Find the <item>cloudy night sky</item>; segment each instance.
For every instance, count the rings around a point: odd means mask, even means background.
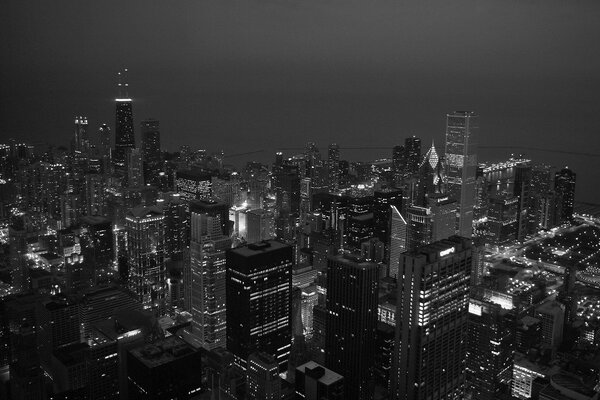
[[[598,199],[600,172],[600,0],[373,0],[301,0],[91,1],[42,1],[4,0],[0,17],[1,52],[0,73],[0,139],[15,137],[34,143],[69,143],[74,115],[87,115],[92,135],[103,122],[114,128],[114,102],[117,70],[127,67],[136,124],[149,116],[160,120],[164,148],[174,152],[182,144],[230,153],[265,150],[257,155],[229,158],[233,164],[252,158],[269,162],[279,147],[301,147],[310,140],[324,146],[333,141],[343,146],[388,146],[390,150],[342,151],[342,157],[356,160],[391,156],[391,147],[413,134],[422,137],[425,146],[433,139],[442,147],[446,112],[468,108],[480,113],[480,146],[531,147],[587,154],[569,154],[527,150],[526,156],[558,166],[569,164],[578,174],[578,199],[588,201]],[[480,158],[496,161],[508,155],[511,150],[482,148]]]

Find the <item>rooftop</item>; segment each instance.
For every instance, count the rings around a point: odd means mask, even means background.
[[[186,356],[189,354],[194,353],[195,349],[180,338],[176,336],[169,336],[169,337],[151,344],[146,344],[137,348],[130,350],[130,354],[136,358],[149,368],[154,368]]]
[[[297,370],[301,371],[307,375],[312,376],[320,382],[325,385],[329,385],[343,379],[343,376],[338,374],[335,372],[328,369],[313,361],[310,361],[306,363],[297,367]]]
[[[235,248],[230,250],[231,252],[239,255],[245,257],[250,257],[290,247],[289,245],[283,243],[276,240],[268,240],[260,242],[246,245]]]

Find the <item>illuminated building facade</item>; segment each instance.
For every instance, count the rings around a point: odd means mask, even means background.
[[[398,298],[396,318],[396,344],[391,375],[391,398],[405,400],[436,398],[463,398],[465,371],[466,337],[468,301],[472,259],[472,247],[470,239],[454,236],[402,254],[398,276]]]
[[[279,365],[276,358],[272,355],[263,352],[254,353],[248,358],[247,379],[247,398],[250,400],[281,400],[281,386],[279,374]]]
[[[113,158],[114,163],[117,170],[125,174],[128,150],[135,148],[135,142],[133,118],[132,103],[132,99],[128,97],[128,83],[122,81],[124,77],[119,71],[119,81],[118,85],[119,91],[119,98],[115,99],[116,105],[115,140],[115,148]],[[127,69],[123,70],[126,74]]]
[[[477,148],[478,116],[472,111],[457,111],[447,116],[445,158],[447,165],[447,194],[456,199],[458,203],[457,215],[458,219],[457,231],[460,236],[470,238],[472,234],[473,208],[475,203],[475,187],[477,163]]]
[[[340,176],[340,153],[339,146],[334,143],[329,145],[328,152],[328,158],[327,165],[328,173],[329,191],[334,193],[339,190]]]
[[[231,239],[224,232],[222,219],[227,209],[227,204],[204,200],[190,202],[190,225],[191,229],[190,244],[190,265],[191,279],[188,290],[190,297],[190,311],[192,315],[191,335],[193,344],[197,347],[202,347],[208,350],[226,346],[226,315],[225,284],[226,264],[225,251],[231,247]]]
[[[407,222],[400,212],[398,207],[394,206],[391,206],[391,223],[389,247],[390,260],[389,261],[389,277],[393,278],[397,277],[400,254],[407,250]]]
[[[514,242],[517,238],[518,229],[519,203],[519,198],[511,195],[505,192],[501,192],[489,198],[488,205],[488,215],[486,241],[490,244],[497,246],[505,246]]]
[[[508,391],[512,375],[512,368],[516,341],[514,328],[515,324],[516,312],[513,305],[512,296],[479,287],[472,289],[469,304],[467,335],[466,373],[467,389],[471,394],[473,399],[482,400],[493,400],[498,398],[500,393]]]
[[[168,290],[165,257],[164,216],[158,207],[150,207],[138,206],[128,212],[125,223],[127,232],[129,275],[129,287],[146,309],[152,309],[158,315],[163,315],[166,310],[166,303]]]
[[[373,383],[376,341],[378,289],[378,265],[347,254],[328,257],[327,278],[327,294],[326,303],[328,312],[326,322],[325,358],[327,368],[342,374],[345,378],[345,385],[346,399],[357,399],[364,400],[373,398]]]
[[[294,264],[293,247],[274,240],[241,246],[227,251],[226,256],[227,271],[226,275],[227,329],[227,349],[234,354],[236,364],[245,369],[249,355],[257,351],[263,351],[276,357],[280,372],[286,371],[291,347],[292,331],[292,268]]]
[[[179,192],[183,199],[188,201],[197,199],[210,198],[212,193],[211,186],[211,177],[210,175],[200,171],[190,170],[178,170],[175,183],[177,192]]]
[[[87,131],[88,125],[87,117],[80,116],[75,118],[75,130],[72,144],[73,148],[72,149],[75,154],[75,157],[84,157],[89,155],[90,143]]]

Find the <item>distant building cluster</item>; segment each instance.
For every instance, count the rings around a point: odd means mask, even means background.
[[[160,121],[148,118],[134,124],[134,105],[124,73],[120,77],[114,128],[104,123],[90,131],[87,117],[75,116],[71,145],[37,148],[14,140],[0,146],[0,399],[303,399],[310,400],[599,399],[600,375],[600,220],[575,213],[576,174],[569,168],[556,169],[519,156],[488,164],[478,159],[479,117],[471,110],[447,114],[444,144],[425,147],[415,135],[390,150],[391,159],[355,162],[343,160],[343,146],[331,143],[323,154],[315,142],[291,157],[277,151],[272,166],[250,161],[240,170],[226,164],[223,152],[211,153],[184,145],[174,154],[162,150]]]

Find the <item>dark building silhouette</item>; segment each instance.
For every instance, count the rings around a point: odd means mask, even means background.
[[[378,264],[367,262],[348,254],[329,257],[327,271],[327,311],[325,351],[326,367],[340,374],[345,377],[345,399],[365,400],[373,398],[377,319],[378,285]]]
[[[250,354],[261,351],[275,356],[281,372],[287,371],[287,363],[291,348],[292,328],[292,301],[291,297],[292,283],[292,268],[294,264],[294,254],[293,247],[274,240],[269,240],[232,249],[226,252],[226,267],[227,349],[233,353],[236,364],[245,369]]]
[[[555,190],[558,196],[557,203],[558,201],[558,207],[560,211],[558,215],[558,224],[567,223],[573,221],[573,213],[575,194],[576,175],[572,170],[567,167],[556,173],[554,182]]]
[[[295,371],[295,391],[298,397],[297,398],[309,400],[341,400],[345,399],[344,394],[344,380],[343,376],[320,365],[313,361],[310,361],[297,367]]]
[[[164,339],[129,350],[127,356],[127,377],[129,384],[129,398],[134,400],[139,399],[190,399],[199,394],[202,388],[202,366],[200,353],[175,335]]]

